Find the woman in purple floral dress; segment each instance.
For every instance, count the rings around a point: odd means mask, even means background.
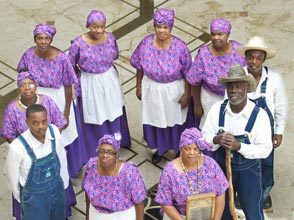
[[[119,151],[121,143],[121,133],[115,133],[112,135],[105,135],[99,139],[99,144],[97,149],[98,157],[91,158],[88,163],[82,186],[86,194],[86,203],[87,219],[92,220],[144,220],[144,199],[146,198],[147,194],[143,179],[137,167],[133,164],[128,162],[124,162],[119,159]]]
[[[202,128],[207,114],[211,106],[216,102],[224,98],[225,89],[219,82],[219,77],[223,77],[226,76],[230,67],[235,64],[240,64],[241,66],[245,66],[245,58],[238,53],[237,48],[241,45],[236,41],[228,39],[231,31],[231,26],[230,22],[222,18],[212,19],[210,26],[211,38],[211,43],[200,47],[194,61],[192,66],[187,74],[187,80],[192,86],[192,92],[194,104],[194,113],[196,117],[201,118],[200,125],[199,127]]]
[[[118,49],[115,37],[112,33],[105,30],[106,18],[103,12],[98,10],[92,10],[87,17],[86,27],[89,28],[89,32],[79,36],[73,40],[69,52],[69,56],[71,63],[79,77],[79,83],[75,85],[77,97],[77,105],[81,113],[82,121],[82,127],[85,143],[88,154],[88,158],[94,157],[97,153],[95,152],[99,138],[105,134],[112,133],[116,131],[120,131],[122,135],[122,146],[129,147],[131,143],[125,108],[125,102],[120,85],[117,72],[114,66],[114,60],[118,59]]]
[[[162,172],[155,201],[160,204],[164,212],[164,220],[171,219],[183,219],[186,215],[186,209],[187,197],[196,194],[211,193],[215,193],[215,205],[214,220],[220,220],[224,209],[225,201],[225,192],[228,187],[228,183],[224,174],[218,164],[211,158],[202,154],[201,151],[205,149],[210,151],[211,147],[210,143],[205,142],[200,131],[196,128],[191,128],[186,130],[182,133],[179,146],[180,150],[180,157],[168,163]]]
[[[185,80],[185,76],[192,63],[190,52],[185,43],[180,39],[171,34],[175,15],[173,10],[163,9],[157,9],[154,15],[154,24],[155,34],[151,34],[145,37],[140,43],[132,55],[130,62],[137,70],[137,89],[136,94],[142,103],[142,118],[144,137],[149,147],[153,149],[158,149],[152,158],[152,163],[158,163],[162,158],[164,153],[171,149],[177,154],[179,150],[178,147],[181,132],[186,128],[187,113],[190,96],[190,89],[189,85]]]
[[[41,104],[46,108],[47,112],[48,120],[48,124],[53,124],[57,126],[61,132],[66,125],[67,121],[55,103],[50,97],[36,93],[37,85],[35,81],[32,76],[31,72],[27,71],[18,74],[17,80],[17,84],[20,95],[16,100],[11,101],[6,110],[4,116],[3,121],[3,125],[0,133],[2,137],[6,139],[10,143],[15,139],[22,133],[28,129],[28,126],[26,122],[26,108],[31,105],[36,104]],[[71,216],[71,206],[74,206],[76,203],[75,194],[72,185],[70,181],[66,190],[67,203],[66,216]],[[17,220],[21,220],[21,208],[19,203],[13,197],[13,215]]]
[[[31,72],[32,76],[38,85],[38,94],[44,94],[49,96],[55,102],[66,119],[68,124],[61,134],[61,142],[66,148],[68,160],[69,173],[70,177],[75,177],[87,161],[88,160],[86,151],[84,145],[79,118],[79,113],[75,108],[72,98],[72,85],[77,81],[75,73],[68,58],[67,54],[51,45],[56,31],[55,27],[45,24],[37,24],[33,33],[35,45],[26,50],[19,62],[17,69],[19,72],[28,70]]]

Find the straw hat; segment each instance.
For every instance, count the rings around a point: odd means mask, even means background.
[[[248,50],[261,50],[266,52],[266,59],[269,59],[275,56],[277,52],[277,50],[272,48],[269,48],[266,44],[263,38],[259,36],[255,36],[251,38],[250,38],[246,45],[242,46],[241,46],[238,48],[237,49],[239,53],[243,56],[245,56],[245,52]]]
[[[255,83],[256,83],[254,78],[251,74],[247,74],[243,68],[238,64],[230,67],[227,77],[220,77],[219,80],[221,84],[226,85],[226,83],[233,82],[247,82],[249,86],[248,91],[248,93],[255,91]]]

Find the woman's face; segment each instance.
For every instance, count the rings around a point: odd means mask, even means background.
[[[170,35],[171,31],[171,30],[167,24],[160,24],[162,25],[157,25],[155,26],[155,30],[156,38],[161,41],[164,41],[168,39]]]
[[[197,145],[195,144],[190,144],[186,146],[182,148],[181,147],[180,153],[181,151],[181,158],[185,160],[186,161],[193,162],[197,162],[198,159],[201,154],[200,155],[200,150],[199,150]]]
[[[114,164],[117,159],[118,155],[118,152],[114,149],[112,145],[108,144],[101,144],[99,147],[98,152],[99,164],[104,167],[108,167],[110,165]]]
[[[22,98],[26,99],[30,99],[35,97],[36,95],[36,85],[34,81],[28,78],[27,78],[23,80],[22,81],[18,88],[19,88],[19,91]]]
[[[39,51],[45,52],[49,49],[52,42],[52,38],[49,36],[45,34],[38,34],[35,38],[35,42],[37,47]]]
[[[215,49],[219,49],[225,47],[226,43],[227,45],[229,35],[225,33],[221,32],[211,32],[211,38],[212,44]]]
[[[97,39],[97,40],[101,39],[106,31],[105,22],[96,22],[94,23],[89,26],[90,34],[93,39]]]

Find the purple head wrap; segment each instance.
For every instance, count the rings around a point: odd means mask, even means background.
[[[220,32],[228,34],[230,34],[232,26],[231,26],[230,22],[222,18],[218,18],[216,19],[212,19],[211,23],[210,24],[210,32]]]
[[[23,80],[28,78],[32,80],[36,83],[33,77],[32,76],[31,72],[29,71],[22,71],[24,72],[20,72],[17,77],[17,86],[19,87],[21,84]]]
[[[211,150],[212,146],[212,145],[207,142],[203,139],[201,131],[200,131],[196,128],[188,128],[190,129],[186,129],[182,132],[179,145],[179,149],[180,149],[190,144],[196,144],[201,151],[206,149],[207,150]]]
[[[174,22],[175,14],[173,10],[166,9],[160,8],[162,9],[157,9],[154,14],[154,26],[163,24],[167,24],[168,25],[170,29],[172,29]]]
[[[37,26],[36,24],[33,34],[34,38],[35,37],[39,34],[45,34],[51,38],[53,38],[56,33],[56,28],[53,26],[46,24],[38,24]]]
[[[112,145],[115,150],[118,151],[120,149],[121,139],[122,139],[121,134],[120,132],[117,132],[111,135],[107,134],[106,134],[102,137],[99,139],[98,146],[99,144],[98,149],[101,144],[108,144]]]
[[[103,12],[99,10],[92,10],[89,14],[87,18],[86,25],[87,28],[92,24],[96,22],[104,22],[104,23],[106,22],[106,18]]]

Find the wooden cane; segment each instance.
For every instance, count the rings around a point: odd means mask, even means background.
[[[237,214],[235,209],[234,200],[234,191],[232,182],[232,178],[231,161],[231,150],[228,148],[226,148],[226,171],[227,179],[229,183],[229,207],[231,215],[233,219],[233,220],[237,220],[238,219]]]

